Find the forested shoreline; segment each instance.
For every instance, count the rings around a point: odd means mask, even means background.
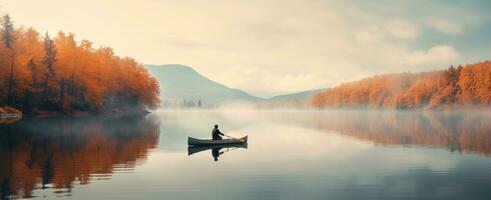
[[[327,91],[316,94],[311,101],[313,107],[318,109],[339,108],[367,108],[416,109],[434,109],[463,108],[489,108],[491,104],[491,61],[485,61],[483,62],[455,67],[452,66],[446,70],[439,70],[427,72],[394,74],[380,75],[358,81],[347,83],[333,88]]]
[[[159,88],[157,80],[151,76],[143,66],[131,58],[122,58],[117,56],[110,47],[104,47],[94,48],[92,42],[87,40],[77,41],[72,33],[67,34],[61,31],[54,37],[47,33],[42,36],[34,28],[16,28],[11,18],[7,15],[2,18],[0,53],[0,104],[16,108],[25,113],[40,113],[53,112],[72,113],[76,111],[81,111],[97,113],[108,112],[140,112],[158,107],[160,102],[159,95]]]

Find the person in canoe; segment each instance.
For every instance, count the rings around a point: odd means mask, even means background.
[[[218,126],[217,123],[214,127],[214,129],[212,131],[212,136],[213,140],[222,140],[222,137],[220,137],[225,135],[219,131]]]

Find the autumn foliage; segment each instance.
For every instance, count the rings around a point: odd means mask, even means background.
[[[452,66],[446,70],[440,70],[428,72],[415,73],[390,74],[377,76],[341,85],[324,92],[319,93],[312,98],[312,106],[319,109],[328,108],[384,108],[407,109],[437,109],[455,107],[461,107],[470,108],[483,106],[488,108],[491,104],[491,61],[484,62],[456,67]]]
[[[42,37],[35,29],[14,28],[12,21],[7,15],[3,19],[1,33],[2,41],[0,45],[0,105],[8,105],[28,112],[38,110],[45,110],[69,112],[73,110],[100,112],[112,110],[140,110],[157,107],[159,103],[159,92],[158,83],[141,64],[130,58],[121,58],[115,55],[112,49],[108,47],[95,48],[89,40],[75,41],[75,34],[60,32],[53,38],[47,33]]]

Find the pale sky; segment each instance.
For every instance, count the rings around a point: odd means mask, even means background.
[[[112,47],[118,55],[132,57],[144,64],[184,64],[192,67],[205,76],[231,87],[242,89],[254,95],[265,97],[291,92],[336,86],[341,83],[383,73],[420,71],[445,68],[452,64],[456,65],[476,62],[491,58],[491,1],[461,1],[457,0],[441,1],[417,0],[397,1],[390,0],[370,1],[291,0],[287,1],[247,0],[192,0],[188,1],[144,0],[0,0],[1,12],[10,14],[18,26],[33,27],[42,33],[48,31],[53,34],[60,30],[76,33],[78,40],[88,39],[99,45]]]

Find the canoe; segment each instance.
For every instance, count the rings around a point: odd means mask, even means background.
[[[208,145],[230,144],[240,144],[247,143],[247,137],[249,136],[244,136],[246,137],[235,139],[229,139],[215,140],[205,139],[207,140],[202,139],[198,139],[190,137],[188,137],[188,144],[189,146]]]
[[[242,143],[238,144],[227,144],[209,145],[203,145],[189,146],[188,149],[188,155],[191,155],[199,152],[208,150],[213,149],[219,149],[226,148],[224,149],[231,148],[243,148],[247,149],[247,143]]]
[[[1,115],[0,113],[0,118],[3,119],[17,118],[18,116],[17,114],[13,113],[2,113]]]

